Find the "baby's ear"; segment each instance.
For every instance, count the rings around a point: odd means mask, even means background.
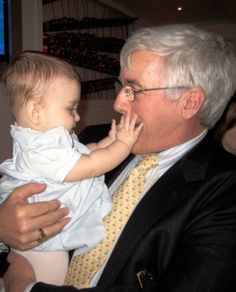
[[[26,113],[28,118],[34,125],[38,125],[40,122],[40,110],[42,105],[38,102],[40,101],[34,100],[33,99],[28,101],[27,100],[26,109]]]

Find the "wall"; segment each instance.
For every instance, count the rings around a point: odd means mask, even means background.
[[[43,21],[46,22],[54,19],[58,19],[58,22],[65,17],[70,18],[80,19],[91,17],[96,18],[109,18],[118,17],[118,18],[126,16],[123,11],[111,8],[105,4],[101,3],[101,1],[93,0],[88,1],[86,0],[75,1],[67,0],[63,0],[44,4],[42,10]],[[82,120],[77,124],[77,132],[79,132],[88,125],[106,123],[110,122],[112,118],[118,119],[118,114],[115,113],[113,109],[113,105],[115,97],[115,90],[105,90],[86,95],[80,102],[78,110]],[[76,35],[77,33],[88,34],[103,37],[110,37],[126,39],[133,27],[113,26],[115,27],[105,27],[87,28],[76,30],[65,30],[61,33],[71,33]],[[78,67],[80,77],[82,82],[84,81],[115,77],[110,74],[101,72],[94,70]],[[113,54],[105,52],[98,52],[99,54],[113,57],[119,61],[119,54]],[[48,31],[47,35],[57,35],[61,32],[52,32]]]
[[[12,117],[10,113],[9,104],[6,96],[4,93],[4,88],[2,83],[0,83],[0,113],[1,119],[0,128],[1,138],[0,146],[1,144],[0,153],[0,162],[1,162],[7,158],[11,157],[12,149],[12,143],[9,132],[10,126],[10,125],[13,121]]]
[[[42,29],[42,5],[41,1],[35,0],[21,0],[22,12],[22,50],[37,50],[42,51],[42,36],[43,38]]]
[[[8,101],[3,89],[3,85],[0,81],[0,118],[1,116],[0,131],[0,162],[10,157],[12,153],[12,141],[9,133],[10,125],[13,121],[10,111]],[[21,1],[17,0],[9,0],[9,31],[10,49],[9,47],[10,53],[10,58],[21,52],[22,48],[22,38],[21,5]],[[1,64],[1,69],[5,69],[6,64]]]
[[[236,56],[236,24],[232,24],[228,23],[225,24],[219,23],[217,24],[203,24],[199,26],[202,28],[208,30],[208,31],[217,33],[222,35],[224,38],[226,40],[232,44],[235,54]]]

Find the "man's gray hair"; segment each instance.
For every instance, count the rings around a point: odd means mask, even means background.
[[[205,99],[199,114],[201,125],[208,128],[212,128],[221,115],[229,100],[234,93],[236,88],[236,58],[230,45],[219,35],[205,31],[190,25],[166,25],[163,26],[144,28],[137,31],[128,39],[122,49],[120,61],[121,65],[121,70],[131,66],[130,61],[130,57],[133,52],[139,50],[149,50],[158,55],[163,57],[163,63],[161,69],[162,79],[166,82],[161,86],[189,86],[190,88],[199,87],[204,91]],[[181,95],[172,94],[175,92],[166,93],[169,98],[177,98]]]

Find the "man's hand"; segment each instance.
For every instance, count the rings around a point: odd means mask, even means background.
[[[64,226],[68,223],[70,219],[65,217],[69,212],[68,208],[60,208],[60,201],[54,200],[29,204],[27,198],[37,193],[43,192],[46,188],[45,184],[30,183],[15,189],[10,195],[0,206],[0,241],[1,241],[10,246],[21,250],[27,250],[33,248],[39,244],[38,240],[40,236],[39,228],[42,228],[47,238],[49,238],[60,232]]]
[[[4,282],[5,290],[9,292],[22,292],[26,289],[27,285],[33,282],[36,282],[36,278],[32,267],[28,261],[22,256],[14,252],[10,252],[8,257],[9,267],[7,271],[4,275]]]

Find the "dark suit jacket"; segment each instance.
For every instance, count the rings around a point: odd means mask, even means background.
[[[79,291],[126,292],[136,291],[157,292],[236,292],[236,161],[235,157],[227,153],[215,143],[212,135],[208,133],[207,137],[181,159],[158,180],[141,201],[133,213],[121,235],[96,287]],[[38,283],[31,291],[77,291],[74,287],[59,287]],[[123,167],[119,167],[113,173],[113,177],[116,177]]]

